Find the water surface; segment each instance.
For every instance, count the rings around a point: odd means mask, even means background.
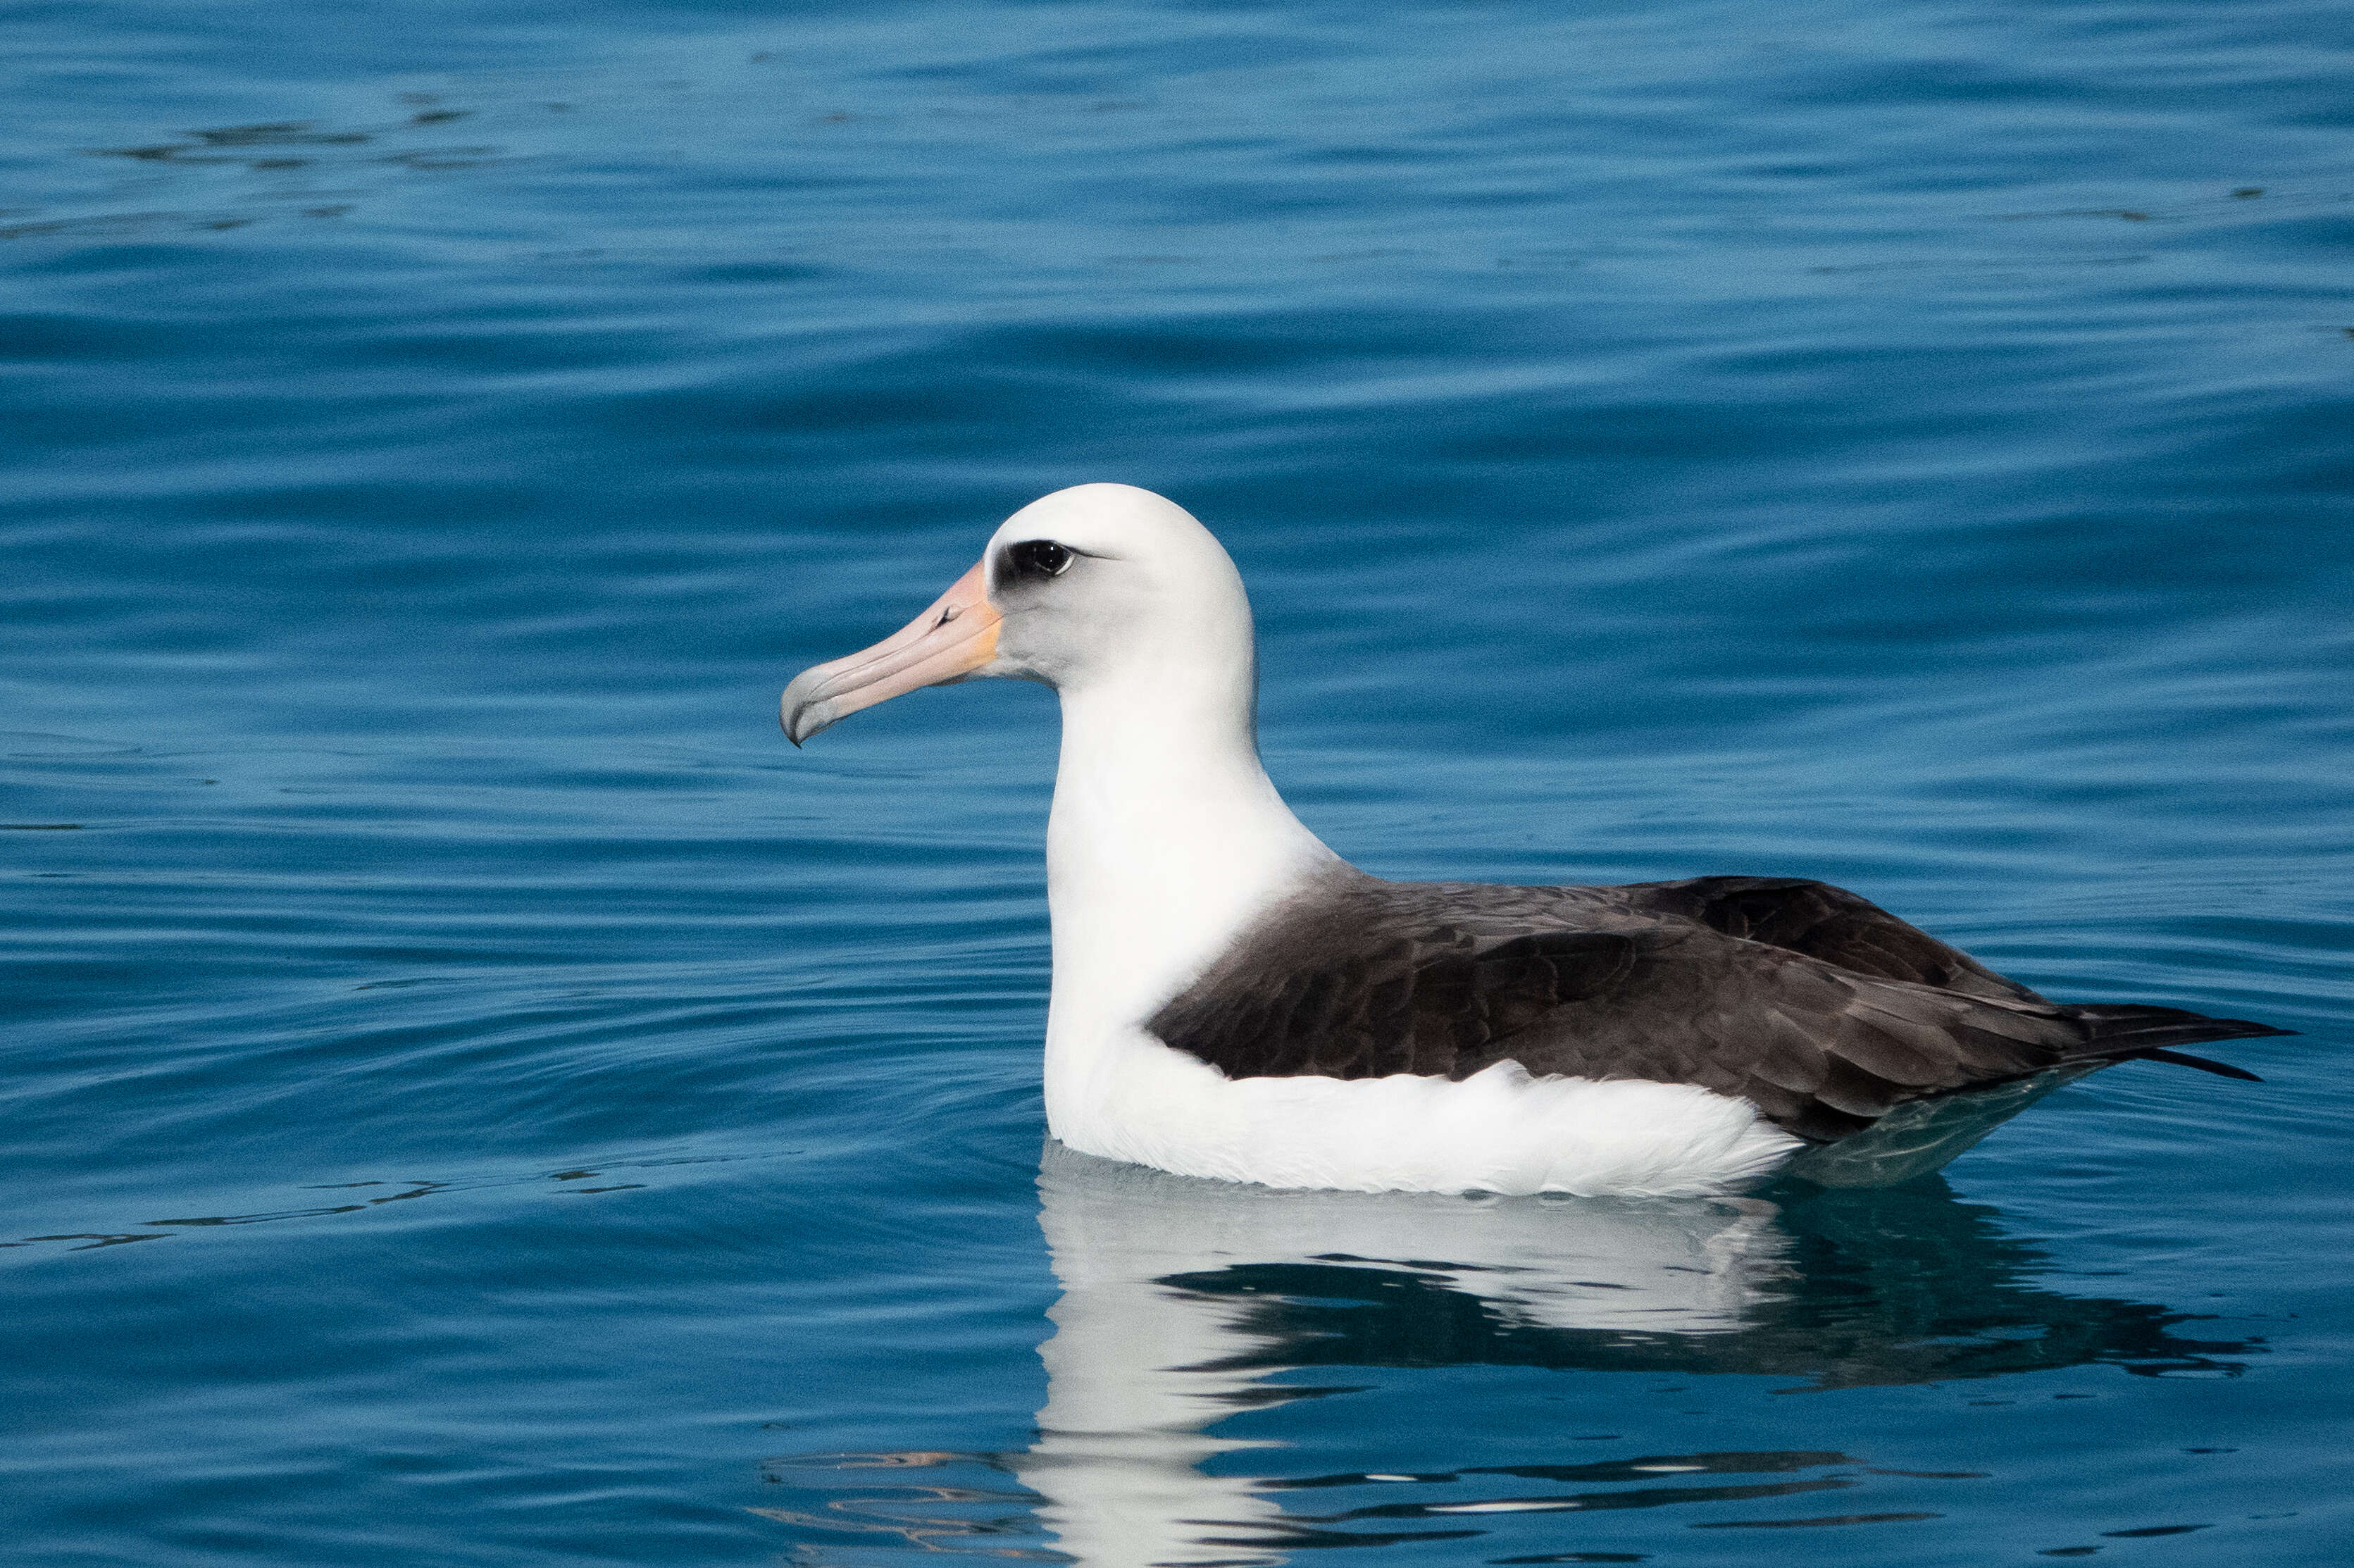
[[[2354,1393],[2349,1192],[2354,599],[2354,177],[2341,8],[2274,3],[1371,5],[605,5],[563,14],[426,0],[313,11],[223,2],[20,6],[0,22],[0,973],[8,1560],[32,1566],[913,1563],[925,1553],[1119,1563],[2026,1563],[2041,1554],[2183,1566],[2333,1563],[2349,1534],[2342,1423]],[[1049,695],[996,683],[906,698],[790,752],[771,717],[784,679],[896,626],[965,567],[999,518],[1046,489],[1108,477],[1169,493],[1228,540],[1259,610],[1269,766],[1312,828],[1378,874],[1542,881],[1793,874],[1852,885],[2055,996],[2178,1004],[2303,1031],[2217,1048],[2264,1086],[2137,1065],[2073,1086],[1922,1185],[1658,1204],[1290,1195],[1178,1181],[1040,1150]]]

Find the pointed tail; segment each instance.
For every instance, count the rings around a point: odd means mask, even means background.
[[[2155,1060],[2192,1067],[2232,1078],[2261,1083],[2257,1075],[2237,1067],[2171,1050],[2172,1046],[2224,1039],[2288,1035],[2296,1033],[2247,1021],[2210,1017],[2178,1009],[2134,1004],[2073,1004],[2062,1006],[2061,1012],[2085,1027],[2084,1043],[2069,1055],[2074,1060]]]

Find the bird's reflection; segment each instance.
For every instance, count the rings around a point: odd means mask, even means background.
[[[1091,1565],[1285,1563],[1301,1549],[1479,1533],[1481,1513],[1604,1510],[1778,1498],[1856,1486],[1856,1461],[1842,1452],[1701,1453],[1606,1459],[1532,1453],[1527,1462],[1427,1475],[1283,1476],[1273,1446],[1220,1435],[1219,1423],[1240,1409],[1313,1397],[1369,1369],[1491,1365],[1607,1372],[1770,1374],[1818,1390],[1987,1377],[2099,1362],[2142,1373],[2232,1374],[2254,1345],[2180,1336],[2186,1315],[2135,1301],[2062,1295],[2034,1282],[2044,1257],[1933,1178],[1893,1190],[1828,1190],[1794,1182],[1753,1197],[1676,1200],[1521,1199],[1287,1192],[1202,1181],[1054,1149],[1042,1166],[1040,1216],[1062,1291],[1041,1353],[1050,1383],[1035,1442],[1023,1453],[880,1455],[776,1462],[770,1478],[822,1495],[824,1511],[762,1510],[830,1531],[883,1531],[913,1545],[1074,1560]],[[1320,1488],[1380,1488],[1385,1482],[1415,1498],[1331,1510],[1294,1507]],[[919,1467],[911,1488],[882,1484],[874,1466]],[[1861,1513],[1787,1523],[1926,1517]],[[1265,1462],[1219,1459],[1257,1446]]]

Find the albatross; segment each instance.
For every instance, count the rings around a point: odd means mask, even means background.
[[[1305,828],[1277,792],[1257,750],[1254,622],[1240,574],[1212,533],[1182,507],[1142,488],[1093,482],[1044,496],[999,526],[979,562],[907,626],[867,650],[803,671],[782,694],[780,723],[795,746],[851,714],[916,688],[991,676],[1037,680],[1058,693],[1063,731],[1046,847],[1053,969],[1043,1088],[1051,1137],[1080,1152],[1187,1175],[1285,1188],[1663,1195],[1733,1192],[1784,1169],[1830,1183],[1872,1184],[1936,1168],[2041,1093],[2116,1061],[2143,1058],[2253,1078],[2175,1046],[2289,1032],[2159,1006],[2053,1002],[1848,891],[1804,878],[1723,875],[1624,885],[1534,886],[1386,881],[1356,870]]]

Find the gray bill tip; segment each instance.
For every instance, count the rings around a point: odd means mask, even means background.
[[[805,672],[785,688],[779,701],[779,724],[787,738],[797,747],[801,747],[809,737],[829,726],[838,715],[829,698],[814,695],[811,689],[821,683],[809,678],[811,672]]]

